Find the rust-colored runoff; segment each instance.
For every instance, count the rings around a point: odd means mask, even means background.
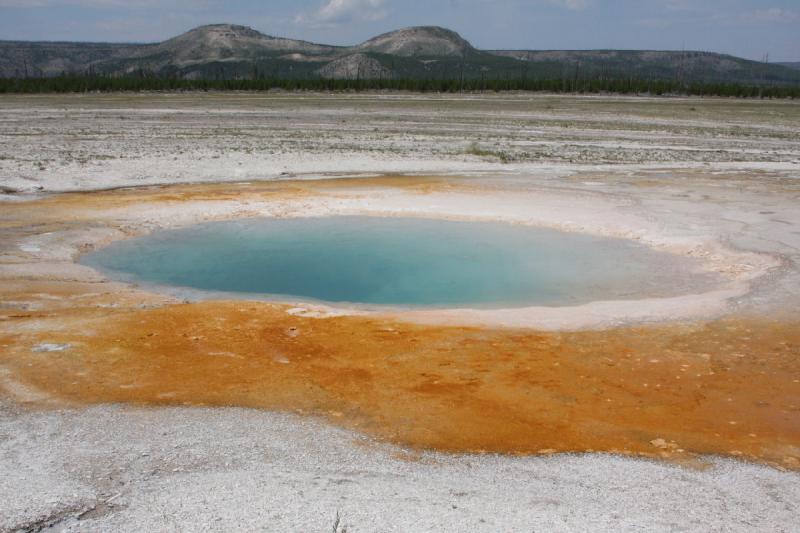
[[[416,447],[458,452],[546,453],[589,450],[679,458],[710,453],[745,457],[793,469],[800,468],[800,325],[795,321],[738,318],[688,325],[666,325],[565,333],[422,326],[361,317],[307,318],[289,315],[283,306],[248,302],[204,302],[90,316],[63,316],[57,333],[19,335],[0,339],[5,347],[0,363],[27,386],[75,403],[122,402],[161,405],[232,405],[281,410],[324,416],[336,423],[390,441]],[[41,342],[69,344],[69,349],[52,352],[31,351]]]

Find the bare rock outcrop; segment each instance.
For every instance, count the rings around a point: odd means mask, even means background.
[[[362,53],[356,53],[336,59],[316,71],[323,77],[337,79],[383,79],[390,78],[392,74],[390,70],[384,66],[376,59]]]
[[[379,35],[357,46],[359,50],[376,52],[406,57],[445,56],[461,56],[473,50],[472,46],[456,32],[436,26],[419,26],[406,28]]]

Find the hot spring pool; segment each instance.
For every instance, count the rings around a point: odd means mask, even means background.
[[[260,297],[375,305],[454,307],[500,307],[577,305],[591,301],[675,295],[706,288],[715,281],[713,275],[702,272],[697,261],[653,250],[633,242],[496,222],[467,222],[412,218],[340,216],[319,218],[273,219],[251,219],[200,224],[182,229],[159,231],[146,236],[120,241],[81,257],[81,262],[105,272],[112,278],[157,285],[161,288],[195,294],[243,293]]]

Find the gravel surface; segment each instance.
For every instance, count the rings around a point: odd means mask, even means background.
[[[162,183],[272,179],[296,174],[368,172],[441,172],[506,171],[564,175],[581,169],[620,168],[626,165],[685,166],[713,165],[706,168],[800,169],[799,105],[792,102],[686,98],[587,97],[495,94],[462,96],[390,94],[150,94],[3,96],[0,100],[0,186],[24,192],[78,190]]]

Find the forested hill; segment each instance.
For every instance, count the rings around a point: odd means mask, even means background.
[[[64,76],[156,77],[184,80],[312,80],[327,79],[350,80],[492,80],[562,80],[566,82],[634,79],[647,82],[664,81],[681,84],[702,83],[733,83],[763,86],[800,86],[800,70],[787,65],[762,63],[710,52],[640,51],[603,50],[585,51],[540,51],[478,50],[458,34],[448,29],[432,26],[406,28],[380,35],[354,46],[334,46],[264,34],[246,26],[218,24],[199,27],[164,42],[142,44],[0,41],[0,78],[34,78]]]

